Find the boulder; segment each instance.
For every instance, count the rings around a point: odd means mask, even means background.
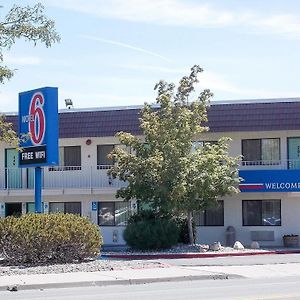
[[[237,241],[233,244],[235,245],[232,247],[236,250],[243,250],[244,248],[244,247],[241,242]]]
[[[209,245],[203,244],[205,245],[200,245],[199,250],[199,252],[204,253],[202,252],[207,252],[209,249]]]
[[[221,250],[222,247],[220,242],[216,242],[212,243],[209,247],[209,250],[216,251],[217,251]]]
[[[258,242],[257,241],[253,241],[250,246],[251,249],[260,249],[260,246]]]

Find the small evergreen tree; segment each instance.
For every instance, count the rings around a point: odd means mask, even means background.
[[[239,191],[236,187],[239,181],[237,167],[239,157],[228,157],[228,139],[222,138],[215,144],[196,147],[192,152],[193,141],[209,129],[202,124],[207,121],[207,109],[212,93],[208,90],[203,90],[195,100],[190,101],[195,85],[198,81],[197,74],[203,70],[196,64],[191,70],[191,74],[182,78],[175,94],[175,85],[160,81],[155,87],[158,91],[156,102],[159,108],[152,108],[150,104],[145,104],[141,112],[140,125],[143,132],[144,138],[142,139],[129,133],[119,132],[117,136],[123,148],[115,148],[110,155],[117,163],[109,172],[113,177],[128,182],[128,186],[122,188],[117,191],[117,197],[121,197],[125,200],[137,199],[143,203],[149,203],[153,209],[159,210],[162,214],[170,212],[174,214],[183,213],[187,216],[188,222],[190,243],[194,242],[192,226],[192,211],[204,210],[216,204],[218,198]],[[125,150],[131,148],[131,153]]]

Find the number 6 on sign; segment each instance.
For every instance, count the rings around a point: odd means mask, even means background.
[[[46,127],[45,116],[43,108],[44,102],[44,98],[42,94],[41,93],[37,93],[35,94],[34,94],[30,103],[29,110],[30,121],[29,124],[29,131],[31,140],[34,145],[40,145],[43,141],[45,133]]]

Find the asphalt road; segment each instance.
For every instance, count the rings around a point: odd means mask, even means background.
[[[285,255],[277,254],[272,255],[259,255],[251,256],[229,257],[217,257],[211,258],[177,259],[162,259],[158,261],[172,265],[181,266],[228,266],[230,265],[235,266],[242,265],[254,265],[277,264],[300,263],[300,254],[283,254]]]
[[[246,279],[224,280],[208,280],[185,282],[154,283],[150,284],[140,285],[97,287],[79,288],[65,288],[57,289],[9,292],[0,292],[0,299],[10,300],[14,299],[31,300],[41,299],[46,300],[97,300],[101,299],[110,300],[114,299],[131,300],[137,299],[150,300],[167,300],[187,299],[191,300],[195,299],[232,300],[296,300],[300,299],[300,276],[296,277],[288,277],[272,279]]]

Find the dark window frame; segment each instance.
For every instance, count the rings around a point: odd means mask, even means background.
[[[199,214],[203,213],[203,224],[195,224],[195,226],[204,227],[220,227],[224,226],[224,200],[218,200],[218,203],[216,207],[211,207],[213,208],[205,210],[202,212],[198,212]],[[219,224],[214,224],[216,225],[211,224],[207,224],[208,217],[208,213],[213,213],[213,209],[214,210],[219,207],[223,208],[222,209],[222,222]],[[199,220],[200,222],[200,218],[199,216]]]
[[[266,199],[260,200],[254,199],[252,200],[242,200],[242,222],[243,226],[247,227],[251,226],[255,227],[259,226],[268,227],[278,227],[282,226],[282,218],[281,199]],[[279,212],[280,220],[280,224],[271,225],[263,224],[263,211],[262,209],[263,201],[279,201],[280,205],[279,207],[280,211]],[[261,214],[260,218],[261,220],[261,224],[245,224],[244,212],[244,208],[246,204],[247,201],[260,201],[260,208]]]
[[[64,211],[63,213],[65,214],[70,212],[66,212],[66,204],[70,204],[79,203],[80,205],[80,214],[78,215],[82,216],[82,203],[81,201],[77,201],[67,202],[60,201],[58,202],[49,202],[49,213],[56,213],[54,212],[50,212],[50,204],[53,203],[63,203],[64,205]]]
[[[128,217],[126,221],[126,224],[122,225],[118,224],[116,224],[116,203],[121,203],[117,201],[98,201],[97,204],[97,222],[98,226],[109,227],[126,227],[128,223],[128,219],[130,216],[130,205],[128,202]],[[102,203],[107,204],[113,204],[113,224],[100,224],[100,214],[99,214],[101,207],[100,207]],[[120,202],[123,203],[125,202]]]
[[[241,142],[242,163],[242,164],[247,166],[252,165],[251,162],[253,162],[253,165],[278,165],[280,164],[281,156],[281,147],[280,138],[256,138],[252,139],[242,139]],[[279,156],[278,160],[274,160],[274,162],[263,161],[262,158],[263,152],[263,148],[262,150],[263,145],[262,140],[278,140],[279,150]],[[260,159],[256,160],[257,161],[245,160],[244,155],[245,147],[243,142],[245,141],[260,141]]]
[[[115,144],[98,144],[97,147],[97,169],[100,170],[105,169],[109,169],[115,164],[114,159],[113,161],[112,159],[110,164],[100,164],[99,149],[99,148],[105,146],[103,147],[108,146],[112,146],[112,150],[110,152],[114,149],[115,149],[117,145]]]
[[[61,158],[59,158],[59,161],[60,165],[55,167],[49,167],[48,170],[51,171],[74,171],[81,170],[82,168],[82,158],[81,145],[73,145],[69,146],[61,146],[58,148],[63,148],[64,155],[63,160],[65,161],[61,162]],[[72,166],[68,164],[66,166],[66,162],[65,159],[66,155],[65,151],[71,148],[79,148],[79,152],[80,158],[79,164],[73,165]]]
[[[290,146],[289,141],[292,139],[300,139],[300,136],[289,136],[288,138],[287,136],[286,144],[287,156],[288,166],[287,164],[288,169],[295,169],[295,168],[291,167],[291,163],[292,164],[294,163],[291,161],[289,148]],[[296,170],[297,169],[299,168],[296,168]]]

